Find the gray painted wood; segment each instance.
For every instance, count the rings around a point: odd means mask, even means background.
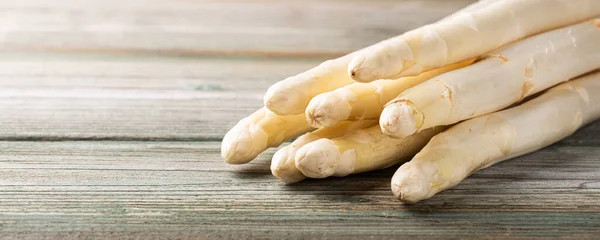
[[[227,130],[239,120],[262,106],[262,96],[270,84],[318,64],[322,59],[315,60],[242,58],[191,58],[126,55],[121,56],[80,54],[48,53],[41,55],[25,53],[0,56],[0,113],[0,140],[57,139],[182,140],[220,140]]]
[[[288,237],[363,238],[388,238],[410,236],[415,238],[536,237],[593,237],[600,233],[600,151],[597,146],[572,144],[587,139],[590,129],[600,126],[596,123],[562,142],[538,152],[502,163],[477,173],[456,187],[415,205],[403,205],[393,198],[389,189],[389,180],[395,168],[343,178],[309,180],[290,186],[283,185],[270,175],[268,164],[272,149],[244,167],[225,165],[219,157],[219,143],[208,141],[177,142],[101,141],[17,142],[0,142],[0,211],[2,232],[5,236],[38,237],[106,237],[127,236],[132,238],[167,237],[193,238],[197,237],[226,238],[254,237],[279,239]]]
[[[65,0],[21,0],[0,2],[0,32],[0,49],[45,50],[57,51],[148,52],[199,54],[300,55],[308,56],[337,54],[355,50],[422,25],[433,22],[469,4],[475,0],[405,0],[401,1],[379,0],[364,1],[360,0],[341,1],[337,0],[236,0],[220,1],[206,0],[184,1],[160,0],[83,0],[79,1]]]
[[[600,233],[600,122],[593,123],[565,140],[535,153],[505,162],[476,173],[459,185],[415,205],[404,205],[394,199],[389,188],[390,178],[397,167],[348,177],[306,181],[290,186],[283,185],[270,175],[269,160],[275,149],[269,150],[245,166],[227,166],[219,156],[219,142],[225,132],[240,119],[261,106],[262,95],[272,83],[316,65],[321,61],[436,19],[470,2],[461,0],[291,1],[260,0],[246,1],[133,1],[99,0],[67,1],[20,0],[0,2],[0,140],[0,239],[277,239],[300,238],[361,239],[499,239],[563,238],[596,239]],[[359,36],[357,30],[369,33]]]

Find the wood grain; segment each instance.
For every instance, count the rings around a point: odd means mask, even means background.
[[[207,58],[182,58],[178,57],[126,55],[52,54],[12,53],[0,57],[0,113],[0,140],[29,140],[34,139],[57,140],[65,139],[76,140],[88,139],[105,140],[220,140],[227,130],[240,119],[262,106],[262,95],[271,84],[288,76],[305,70],[318,64],[321,60],[305,60],[272,58],[260,59],[255,58],[237,59],[213,57]]]
[[[506,237],[592,237],[600,233],[600,153],[599,148],[570,144],[586,138],[588,128],[598,128],[598,122],[561,143],[529,155],[502,163],[477,173],[456,187],[415,205],[403,205],[393,198],[389,189],[389,180],[395,169],[391,169],[342,178],[306,181],[286,187],[269,174],[268,159],[274,151],[270,151],[246,167],[225,165],[219,157],[219,142],[87,142],[0,142],[0,204],[2,233],[8,236],[34,237],[121,236],[127,233],[129,238],[167,237],[196,238],[237,238],[241,236],[261,238],[334,238],[357,237],[392,238],[397,236],[437,238]]]
[[[0,2],[0,50],[111,52],[155,52],[166,53],[295,56],[333,56],[358,49],[422,25],[433,22],[469,4],[475,0],[446,0],[442,1],[420,0],[391,1],[387,0],[352,1],[325,0],[291,1],[269,0],[235,0],[221,1],[207,0],[185,1],[159,0],[83,0],[79,1],[65,0],[20,0]]]

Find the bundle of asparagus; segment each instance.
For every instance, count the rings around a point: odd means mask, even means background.
[[[600,0],[481,0],[438,22],[422,27],[339,58],[327,61],[314,68],[276,83],[268,89],[264,99],[265,107],[242,120],[227,133],[222,142],[222,155],[229,164],[247,163],[269,147],[275,147],[287,140],[298,137],[295,141],[275,153],[271,167],[274,176],[286,183],[293,183],[308,178],[342,177],[351,174],[385,168],[410,160],[399,168],[391,180],[392,193],[402,201],[410,203],[429,198],[440,191],[453,187],[474,172],[499,162],[537,150],[565,138],[587,123],[600,118],[600,70],[600,40]]]

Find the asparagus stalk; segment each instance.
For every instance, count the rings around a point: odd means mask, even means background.
[[[497,2],[471,12],[467,11],[439,22],[419,28],[401,35],[376,44],[374,49],[357,54],[348,66],[349,75],[358,82],[368,82],[379,79],[388,79],[416,75],[422,72],[484,54],[503,45],[530,35],[569,25],[595,17],[600,16],[600,1],[594,0],[506,0]],[[559,13],[549,17],[548,13]]]
[[[289,77],[271,86],[267,91],[264,97],[264,105],[270,110],[280,115],[291,115],[303,113],[305,108],[313,97],[323,92],[330,91],[354,82],[351,78],[347,76],[346,71],[349,62],[356,53],[353,53],[342,57],[324,62],[318,66],[307,71],[294,76]]]
[[[355,131],[345,136],[331,139],[323,138],[307,144],[302,147],[296,152],[295,159],[295,166],[306,176],[312,178],[323,178],[331,176],[336,176],[340,177],[352,174],[386,168],[407,160],[415,154],[436,134],[444,130],[441,127],[429,129],[404,139],[397,139],[391,138],[383,134],[377,125],[372,127]]]
[[[537,35],[517,42],[495,51],[484,57],[473,65],[444,74],[429,80],[402,93],[385,107],[380,118],[381,129],[387,134],[394,137],[405,137],[421,130],[437,126],[447,125],[502,109],[527,97],[559,83],[588,72],[600,67],[600,28],[596,19]]]
[[[343,120],[378,119],[386,103],[402,92],[423,82],[441,74],[450,71],[466,66],[472,63],[475,59],[472,59],[423,73],[418,76],[412,77],[407,77],[395,80],[381,80],[369,83],[354,83],[338,89],[318,95],[312,99],[306,109],[305,114],[309,125],[319,128],[332,126]]]
[[[411,203],[426,199],[441,191],[453,187],[474,172],[505,160],[541,149],[572,134],[581,127],[600,117],[600,71],[562,84],[519,106],[506,110],[475,118],[461,123],[436,136],[409,162],[401,166],[394,175],[391,182],[393,194],[402,201]]]
[[[221,154],[227,163],[234,164],[241,164],[246,163],[257,157],[260,153],[270,147],[275,147],[287,140],[298,136],[312,130],[307,124],[305,120],[304,114],[285,116],[280,116],[273,113],[265,108],[261,108],[249,116],[239,121],[224,137],[221,147]]]
[[[286,146],[278,150],[273,156],[271,164],[271,170],[273,175],[282,181],[287,184],[298,182],[306,178],[301,171],[296,168],[295,163],[295,156],[298,149],[307,144],[322,138],[334,138],[343,136],[357,129],[361,129],[377,125],[377,120],[365,120],[356,122],[346,121],[340,122],[334,126],[325,128],[318,129],[312,132],[307,133],[299,137],[289,145]]]

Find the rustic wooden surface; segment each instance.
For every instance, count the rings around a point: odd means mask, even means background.
[[[321,61],[439,18],[469,3],[461,0],[379,0],[321,1],[229,0],[225,1],[117,0],[0,1],[0,187],[0,238],[57,239],[102,239],[307,238],[370,239],[389,238],[434,239],[575,237],[594,239],[600,235],[600,122],[592,124],[571,137],[541,151],[503,163],[477,173],[456,187],[415,205],[402,205],[391,196],[388,182],[395,169],[324,180],[309,180],[286,187],[270,175],[268,160],[275,150],[270,150],[246,166],[227,166],[219,156],[219,142],[229,127],[261,105],[261,96],[273,82],[313,66]]]

